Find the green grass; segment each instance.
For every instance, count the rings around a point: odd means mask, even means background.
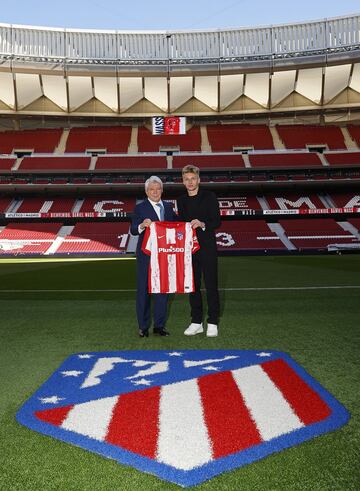
[[[69,355],[76,352],[139,349],[265,349],[286,351],[328,390],[347,407],[351,414],[351,421],[343,428],[269,457],[246,467],[223,474],[197,487],[202,490],[359,490],[359,416],[360,288],[308,289],[290,289],[296,287],[360,286],[360,255],[340,256],[274,257],[235,257],[220,258],[220,274],[222,313],[220,337],[211,339],[204,337],[187,338],[182,333],[189,320],[187,297],[178,295],[171,299],[167,328],[172,332],[169,338],[139,339],[136,335],[134,292],[135,284],[135,261],[35,262],[15,263],[0,261],[0,366],[1,380],[0,413],[0,490],[148,490],[175,490],[179,487],[22,427],[15,420],[15,412]]]

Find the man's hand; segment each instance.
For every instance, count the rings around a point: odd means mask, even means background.
[[[199,227],[203,229],[205,228],[205,223],[200,221],[201,220],[195,219],[193,219],[190,223],[192,228],[195,229]]]
[[[151,223],[152,223],[151,219],[148,219],[148,218],[144,220],[140,225],[141,230],[143,230],[148,227],[150,227]]]

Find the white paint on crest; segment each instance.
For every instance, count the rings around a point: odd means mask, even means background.
[[[185,368],[189,368],[199,366],[206,365],[219,362],[223,362],[228,360],[240,358],[237,356],[229,356],[231,355],[216,359],[200,360],[193,361],[191,360],[184,360],[184,366]]]
[[[136,374],[125,378],[130,379],[149,375],[166,372],[169,368],[169,364],[167,361],[163,362],[140,360],[131,360],[120,357],[104,357],[98,359],[89,373],[87,377],[81,386],[81,388],[86,388],[101,384],[101,376],[112,371],[117,364],[126,363],[131,363],[133,367],[143,367],[147,365],[152,365],[151,367],[145,370],[139,370]]]

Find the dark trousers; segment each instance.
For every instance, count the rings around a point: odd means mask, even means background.
[[[139,329],[145,330],[149,329],[151,321],[151,298],[153,298],[153,307],[154,327],[160,328],[164,328],[166,323],[168,294],[148,294],[148,272],[149,258],[145,256],[137,259],[137,282],[136,305],[136,310]]]
[[[193,323],[203,323],[203,304],[201,290],[201,279],[203,275],[205,285],[208,309],[208,315],[207,322],[213,324],[218,324],[220,307],[219,303],[218,280],[218,264],[216,251],[201,250],[193,255],[193,268],[195,287],[195,292],[189,294],[189,297],[191,309],[191,318]]]

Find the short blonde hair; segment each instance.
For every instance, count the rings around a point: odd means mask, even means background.
[[[192,173],[197,175],[198,177],[200,173],[200,169],[196,166],[192,164],[190,164],[183,167],[182,171],[182,175],[189,173]]]

